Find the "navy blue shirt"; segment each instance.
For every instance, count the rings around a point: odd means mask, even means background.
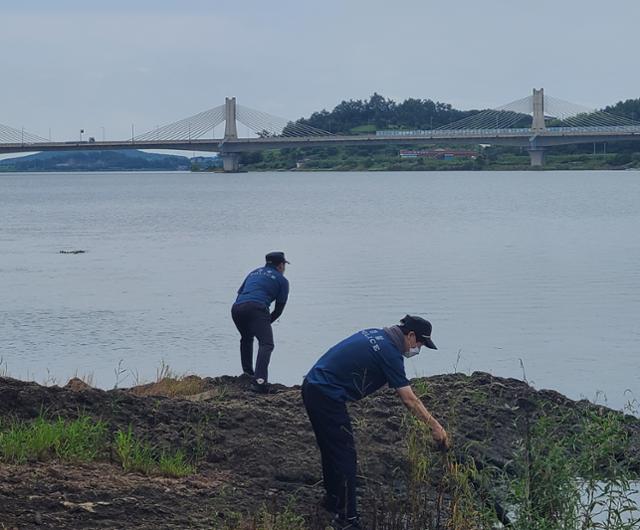
[[[306,376],[308,383],[318,385],[321,391],[330,398],[340,401],[356,401],[374,392],[387,383],[393,388],[405,387],[410,385],[405,373],[403,356],[388,334],[381,329],[374,328],[363,330],[347,338],[331,348],[319,359]]]
[[[287,302],[289,291],[289,281],[275,267],[267,265],[250,272],[238,290],[238,295],[235,302],[236,304],[251,301],[263,304],[268,308],[274,300],[278,303],[283,304]]]

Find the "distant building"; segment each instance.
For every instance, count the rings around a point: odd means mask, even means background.
[[[478,155],[477,151],[454,149],[435,148],[437,149],[425,150],[400,150],[399,154],[400,158],[428,158],[444,160],[458,159],[462,158],[469,159],[476,159]]]

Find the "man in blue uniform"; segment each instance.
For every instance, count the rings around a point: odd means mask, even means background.
[[[266,262],[265,266],[254,270],[248,274],[237,293],[237,298],[232,307],[232,318],[241,336],[240,345],[241,363],[244,374],[254,377],[252,385],[253,390],[260,393],[268,393],[268,367],[274,344],[271,324],[282,314],[289,295],[289,283],[283,274],[288,263],[283,252],[270,252],[265,256]],[[255,373],[253,367],[253,346],[254,336],[258,339],[259,346],[256,360]],[[271,314],[269,308],[275,300],[275,307]]]
[[[321,454],[324,485],[326,492],[325,507],[336,515],[334,526],[341,529],[361,529],[356,508],[356,482],[357,458],[350,419],[346,406],[347,402],[356,401],[374,392],[386,384],[396,389],[400,398],[405,405],[431,428],[433,439],[440,448],[445,449],[449,446],[447,433],[414,393],[405,374],[404,359],[417,354],[422,346],[433,349],[437,349],[431,338],[432,325],[422,317],[406,315],[397,326],[379,329],[375,328],[363,330],[347,338],[330,349],[320,358],[305,377],[302,388],[303,401],[312,425]]]

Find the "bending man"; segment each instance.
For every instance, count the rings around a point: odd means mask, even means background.
[[[232,318],[241,336],[240,345],[241,363],[244,374],[254,377],[252,385],[253,390],[260,393],[268,393],[268,367],[274,346],[273,334],[271,325],[282,313],[288,298],[289,290],[289,282],[283,275],[287,261],[283,252],[271,252],[265,256],[266,262],[265,266],[254,270],[248,274],[237,293],[237,298],[232,307]],[[253,346],[254,336],[258,339],[259,346],[254,373],[253,364]],[[270,313],[269,309],[274,299],[276,303],[274,310]]]
[[[330,349],[320,358],[305,377],[302,388],[302,397],[315,434],[321,455],[324,485],[326,492],[325,507],[336,515],[335,524],[338,529],[361,529],[356,508],[356,482],[357,458],[350,419],[345,402],[356,401],[374,392],[386,384],[396,389],[401,400],[406,406],[431,428],[433,438],[439,447],[446,449],[449,445],[447,434],[440,424],[428,411],[413,391],[405,374],[404,359],[417,354],[422,346],[433,349],[437,349],[431,338],[431,323],[421,317],[406,315],[398,325],[380,329],[365,329],[347,338]]]

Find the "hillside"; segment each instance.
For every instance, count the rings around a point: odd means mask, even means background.
[[[166,171],[191,170],[191,162],[189,158],[183,156],[149,153],[137,150],[115,151],[77,151],[45,152],[19,157],[0,160],[0,171],[14,171],[18,172],[39,171],[105,171],[146,170]]]

